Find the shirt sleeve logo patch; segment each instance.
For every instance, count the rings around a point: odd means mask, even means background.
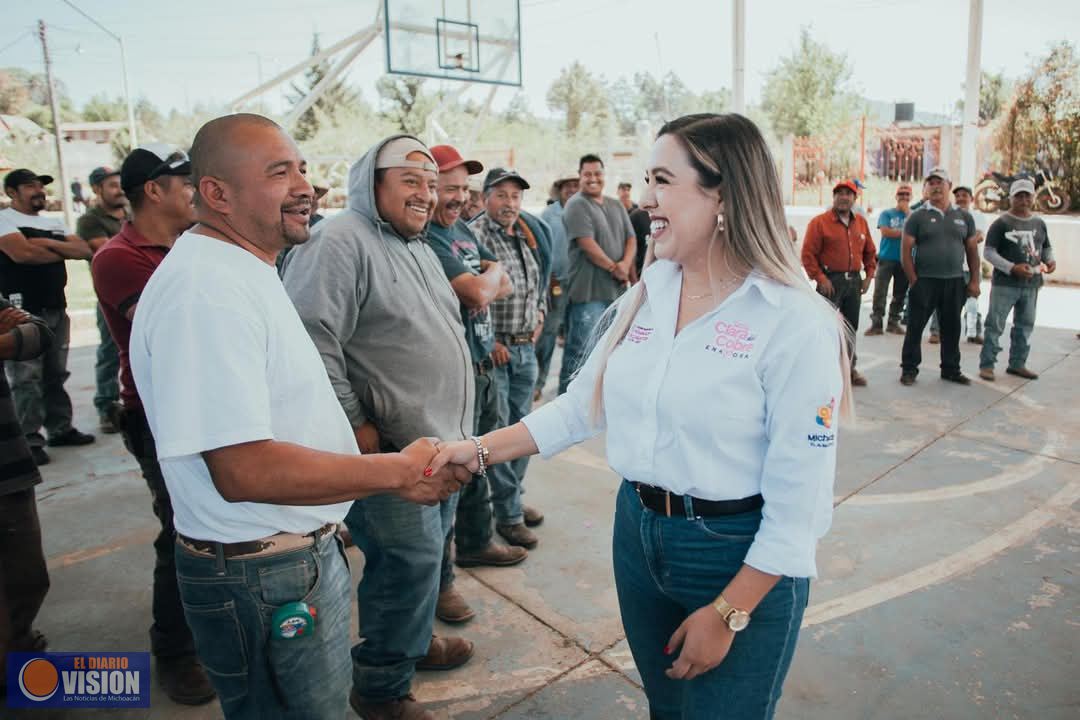
[[[816,424],[826,430],[808,434],[808,443],[810,447],[821,448],[828,448],[834,446],[836,437],[835,433],[830,431],[833,421],[836,403],[835,398],[832,398],[829,404],[818,408],[815,420]]]
[[[715,326],[716,336],[714,342],[705,346],[705,350],[727,357],[744,359],[749,358],[757,337],[752,334],[748,326],[740,322],[729,322],[721,319]]]

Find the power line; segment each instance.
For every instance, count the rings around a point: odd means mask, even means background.
[[[32,30],[24,30],[23,33],[18,36],[12,41],[0,48],[0,54],[8,50],[16,45],[27,37],[32,37]]]

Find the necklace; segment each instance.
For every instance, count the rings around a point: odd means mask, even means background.
[[[732,278],[715,284],[716,289],[721,290],[737,283],[741,281],[741,278]],[[685,295],[686,300],[699,300],[704,298],[713,296],[713,292],[705,292],[707,293]]]

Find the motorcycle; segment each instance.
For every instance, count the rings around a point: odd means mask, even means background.
[[[1032,176],[1029,172],[1016,175],[1005,175],[994,171],[988,172],[976,186],[973,199],[976,208],[982,212],[1008,211],[1009,205],[1009,188],[1013,181],[1025,177],[1032,180],[1036,189],[1034,201],[1037,210],[1044,213],[1061,213],[1068,210],[1070,198],[1068,194],[1055,183],[1052,172],[1048,168],[1042,167]]]

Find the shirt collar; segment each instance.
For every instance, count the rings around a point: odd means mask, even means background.
[[[951,203],[944,211],[933,205],[931,202],[927,201],[923,206],[923,208],[933,211],[937,212],[943,216],[958,209],[956,205]]]
[[[649,293],[659,297],[668,292],[677,293],[677,288],[672,287],[680,281],[681,271],[678,265],[668,260],[656,260],[642,272],[642,279]],[[747,291],[754,290],[767,302],[775,307],[779,307],[781,300],[781,284],[756,271],[749,274],[741,287],[734,294],[741,294]]]
[[[168,247],[152,241],[151,241],[141,234],[130,220],[123,223],[120,233],[131,245],[139,247]]]

